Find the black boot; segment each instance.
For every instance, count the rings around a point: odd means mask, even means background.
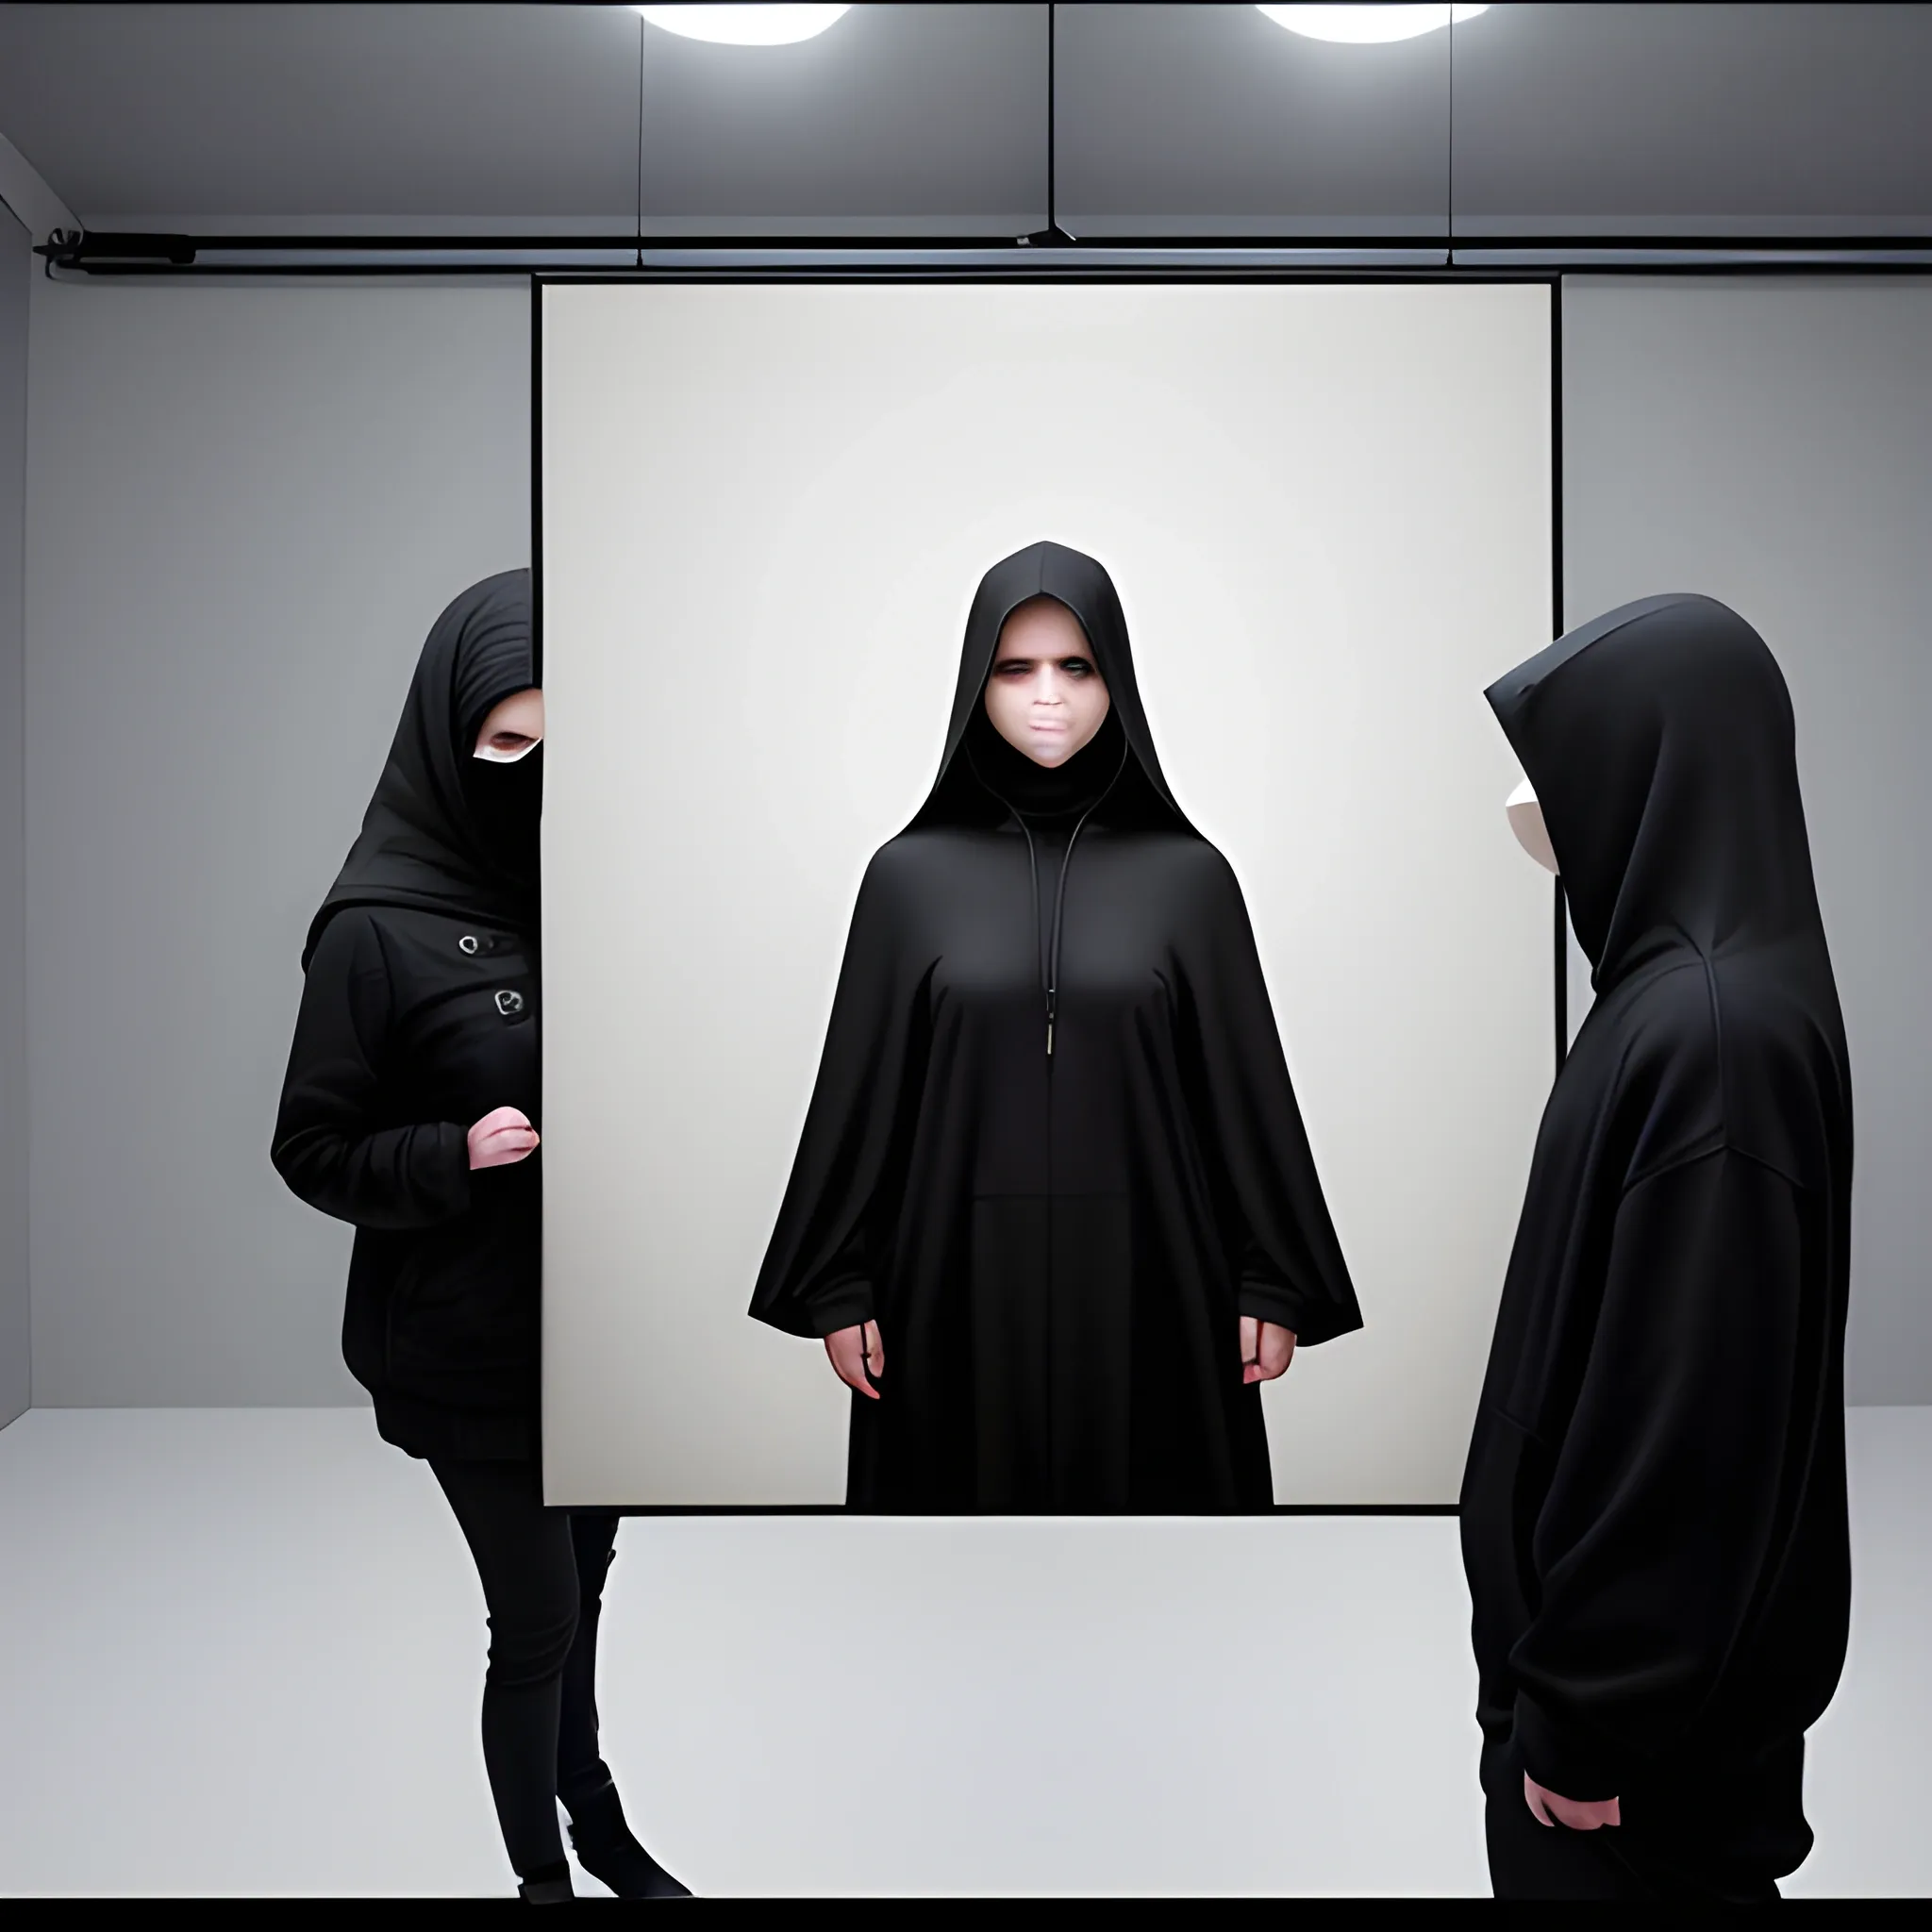
[[[551,1902],[574,1898],[575,1893],[567,1860],[559,1860],[556,1865],[543,1868],[520,1884],[518,1890],[520,1899],[528,1902]]]
[[[690,1897],[691,1892],[661,1867],[633,1836],[625,1819],[614,1784],[608,1782],[583,1798],[564,1801],[571,1814],[570,1837],[580,1865],[621,1898]]]

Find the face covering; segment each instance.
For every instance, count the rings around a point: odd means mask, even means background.
[[[541,741],[516,754],[475,755],[465,761],[464,792],[475,831],[491,859],[518,880],[536,880],[540,848],[542,764]]]
[[[533,741],[516,751],[505,751],[490,746],[483,746],[472,752],[474,757],[486,761],[507,764],[514,763],[525,758],[535,749],[541,741]]]

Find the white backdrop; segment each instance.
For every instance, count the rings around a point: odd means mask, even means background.
[[[1281,1502],[1452,1502],[1551,1058],[1548,881],[1513,845],[1501,806],[1517,774],[1481,689],[1551,635],[1550,291],[1541,286],[690,285],[546,287],[543,293],[543,580],[548,737],[544,838],[545,1492],[558,1505],[743,1506],[841,1501],[847,1398],[815,1343],[777,1335],[744,1314],[808,1099],[855,890],[869,857],[914,810],[937,769],[970,594],[991,562],[1041,537],[1098,556],[1120,586],[1155,740],[1176,796],[1241,876],[1313,1149],[1365,1314],[1364,1331],[1302,1354],[1265,1397]]]

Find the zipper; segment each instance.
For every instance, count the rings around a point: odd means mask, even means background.
[[[1057,1010],[1057,987],[1063,924],[1064,891],[1073,851],[1081,830],[1092,813],[1110,793],[1120,775],[1118,767],[1114,778],[1080,817],[1069,836],[1057,887],[1047,976],[1046,1004],[1046,1056],[1052,1058],[1054,1026]],[[1122,761],[1124,767],[1126,754],[1124,748]],[[1036,882],[1035,900],[1037,908],[1038,897]]]
[[[1024,814],[1015,813],[1027,842],[1029,860],[1029,877],[1036,929],[1036,955],[1044,954],[1043,972],[1045,1001],[1045,1055],[1051,1059],[1057,1013],[1057,982],[1063,918],[1064,890],[1074,845],[1079,832],[1094,807],[1091,805],[1070,833],[1062,859],[1057,889],[1050,939],[1041,926],[1037,847]]]

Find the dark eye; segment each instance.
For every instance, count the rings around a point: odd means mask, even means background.
[[[1064,660],[1061,668],[1072,676],[1082,677],[1091,673],[1094,668],[1088,659],[1075,658]]]

